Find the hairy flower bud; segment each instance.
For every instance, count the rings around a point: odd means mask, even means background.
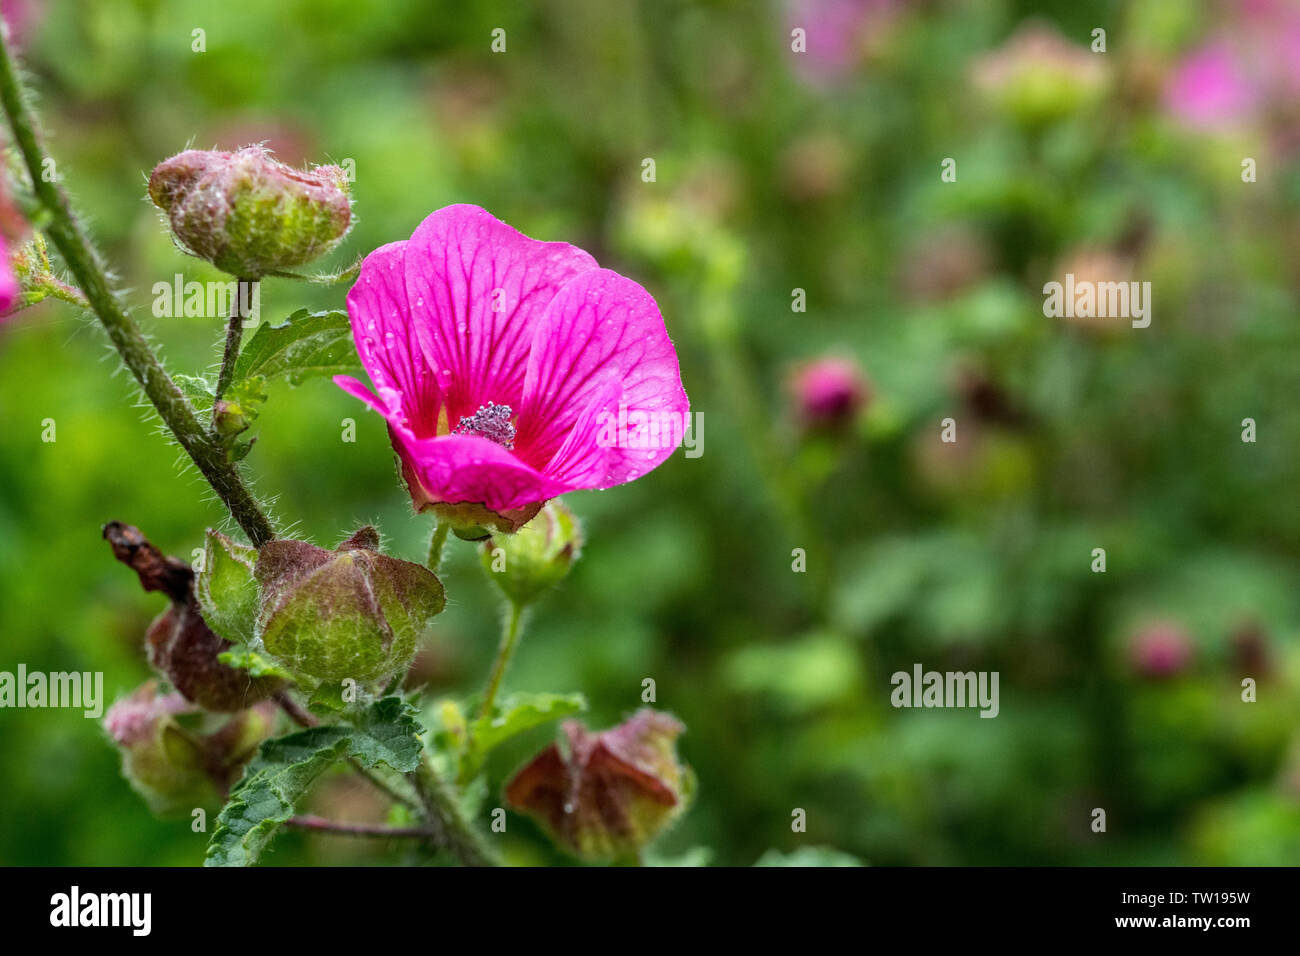
[[[242,767],[274,729],[276,711],[269,703],[236,714],[213,733],[204,735],[187,729],[179,723],[176,716],[192,712],[196,709],[177,693],[158,695],[156,682],[150,681],[111,707],[104,718],[103,727],[121,751],[123,775],[157,814],[168,814],[218,804]]]
[[[594,735],[574,720],[562,725],[569,746],[566,754],[554,743],[518,772],[506,789],[506,798],[513,807],[534,817],[558,844],[578,858],[591,862],[631,859],[684,811],[694,791],[694,774],[677,760],[674,741],[686,729],[675,717],[643,707],[630,721]]]
[[[377,681],[409,666],[419,634],[431,618],[443,610],[445,593],[437,577],[425,567],[380,554],[377,530],[364,526],[332,552],[301,541],[274,540],[261,547],[254,572],[262,590],[255,634],[266,652],[294,672],[320,681]]]
[[[310,262],[332,249],[351,226],[351,207],[345,173],[337,166],[321,166],[309,171],[296,170],[271,158],[270,152],[261,146],[249,146],[234,152],[187,150],[156,166],[149,180],[149,196],[166,214],[173,234],[188,253],[208,261],[226,273],[250,279]]]
[[[571,511],[557,500],[552,500],[545,505],[536,517],[515,534],[494,534],[483,543],[481,560],[491,579],[512,603],[522,607],[530,603],[565,577],[581,551],[582,537],[580,525]]]

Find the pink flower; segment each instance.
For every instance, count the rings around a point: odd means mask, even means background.
[[[1194,655],[1194,645],[1191,638],[1181,626],[1172,622],[1155,622],[1140,629],[1130,638],[1129,655],[1135,669],[1140,676],[1151,678],[1167,678],[1184,671],[1190,664]]]
[[[21,286],[14,272],[9,256],[8,243],[0,236],[0,320],[4,319],[6,315],[16,304],[21,293]]]
[[[857,364],[849,358],[823,357],[806,363],[795,370],[790,382],[800,419],[806,424],[814,426],[839,424],[847,421],[856,415],[868,398],[870,390]]]
[[[1166,95],[1166,102],[1171,112],[1189,126],[1204,129],[1217,128],[1245,118],[1257,107],[1259,98],[1251,80],[1229,47],[1215,42],[1195,52],[1182,61],[1171,78]]]
[[[588,253],[566,243],[533,241],[476,206],[453,205],[430,214],[407,241],[384,245],[367,256],[347,300],[357,348],[376,392],[349,376],[337,376],[335,382],[384,416],[416,510],[431,509],[461,527],[490,526],[512,532],[532,518],[546,500],[572,490],[606,488],[635,479],[663,462],[680,442],[689,404],[682,386],[676,353],[655,301],[640,285],[598,265]]]

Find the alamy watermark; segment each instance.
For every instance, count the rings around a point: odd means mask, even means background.
[[[603,448],[617,447],[622,449],[649,450],[670,449],[682,445],[686,458],[699,458],[703,452],[703,425],[701,412],[678,412],[659,410],[628,409],[626,405],[620,405],[617,413],[602,411],[597,417],[597,446]]]
[[[0,671],[0,708],[69,708],[82,709],[86,718],[97,719],[103,715],[103,672],[29,672],[25,664],[19,663],[16,672]]]
[[[260,282],[220,281],[185,281],[184,276],[178,272],[172,282],[160,281],[153,285],[153,316],[160,318],[226,318],[238,305],[238,314],[244,317],[244,328],[252,328],[258,324],[260,313]]]
[[[1133,328],[1147,328],[1151,322],[1151,281],[1104,281],[1076,280],[1074,273],[1066,273],[1065,282],[1050,281],[1043,286],[1044,301],[1043,315],[1053,318],[1130,318]]]
[[[911,673],[899,670],[891,676],[891,705],[896,708],[950,708],[979,707],[981,718],[993,718],[999,714],[999,672],[951,672],[923,671],[922,664],[916,663]]]

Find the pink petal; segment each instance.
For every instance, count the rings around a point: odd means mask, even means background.
[[[568,243],[534,241],[474,205],[452,205],[434,212],[421,223],[406,246],[406,290],[419,342],[446,399],[451,427],[486,403],[506,404],[518,412],[533,332],[549,301],[564,283],[576,275],[597,268],[592,256]]]
[[[581,487],[605,487],[634,479],[667,459],[679,443],[689,403],[683,388],[676,353],[654,299],[639,284],[603,268],[576,276],[556,295],[535,330],[533,348],[528,363],[516,445],[520,455],[532,463],[550,462],[564,450],[567,473],[574,450],[600,443],[600,429],[616,434],[617,447],[606,448],[605,472],[600,481],[592,481],[590,472]],[[620,387],[616,396],[609,389],[612,383]],[[651,421],[660,434],[651,433]]]
[[[470,435],[449,435],[419,441],[400,429],[393,429],[395,443],[414,474],[433,500],[451,503],[480,502],[493,511],[502,512],[544,501],[570,490],[568,485],[539,473],[502,446],[488,439]]]
[[[401,412],[416,435],[426,437],[435,435],[442,402],[438,387],[420,348],[408,307],[405,280],[405,262],[406,242],[396,242],[378,248],[365,258],[356,282],[348,293],[347,306],[357,349],[366,370],[381,395],[391,391],[401,397],[395,409]]]

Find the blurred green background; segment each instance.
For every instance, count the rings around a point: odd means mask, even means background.
[[[660,855],[747,865],[768,850],[830,845],[874,864],[1292,864],[1300,862],[1300,601],[1298,223],[1300,184],[1297,6],[1279,0],[1167,3],[581,0],[546,3],[114,0],[36,3],[9,3],[59,171],[172,371],[198,373],[215,361],[220,321],[151,316],[153,282],[218,277],[173,248],[144,192],[148,170],[185,146],[230,148],[263,140],[289,163],[355,161],[355,231],[326,265],[342,266],[451,202],[475,202],[533,237],[569,240],[646,286],[661,303],[694,410],[703,413],[704,455],[674,458],[633,485],[568,497],[589,542],[571,577],[539,607],[506,684],[512,689],[585,692],[592,727],[611,725],[639,706],[643,678],[688,728],[680,749],[700,777],[698,804],[660,844]],[[137,400],[96,325],[62,304],[43,304],[0,326],[0,669],[103,671],[110,701],[147,678],[141,635],[163,602],[144,593],[99,538],[105,520],[134,522],[167,551],[187,557],[224,513]],[[198,864],[207,838],[182,821],[156,821],[119,775],[117,755],[96,723],[71,710],[1,711],[0,864]],[[325,380],[273,387],[245,470],[285,525],[330,547],[362,522],[377,521],[393,554],[420,560],[432,517],[414,516],[395,476],[383,422]],[[497,641],[498,613],[470,545],[453,541],[444,575],[450,606],[434,627],[425,669],[433,698],[480,687]],[[1153,283],[1151,328],[1044,318],[1042,284],[1070,273]],[[891,708],[889,675],[913,667],[1001,672],[1001,714]],[[810,428],[800,415],[791,369],[825,354],[853,358],[871,387],[865,408],[836,427]],[[399,858],[381,846],[285,833],[267,863],[366,863]],[[342,305],[345,290],[268,280],[263,316]],[[341,775],[321,786],[314,808],[345,818],[374,818],[365,786]],[[506,845],[514,862],[559,862],[530,821],[511,815]],[[492,805],[505,777],[554,735],[544,727],[491,759]],[[1241,702],[1241,678],[1258,680],[1258,702]],[[958,442],[939,442],[941,419],[957,421]],[[808,53],[791,51],[793,28],[807,30]],[[1107,810],[1107,833],[1090,831],[1094,807]],[[338,440],[347,417],[357,419],[356,444]],[[807,810],[807,833],[791,832],[793,809]],[[1257,160],[1257,182],[1242,182],[1242,158]],[[1092,573],[1093,548],[1106,548],[1107,572]],[[792,549],[806,549],[808,571],[792,572]],[[1258,441],[1242,442],[1242,419],[1257,422]],[[506,53],[489,49],[495,28],[506,30]],[[941,181],[943,159],[956,159],[956,182]],[[57,422],[57,442],[41,442],[45,418]]]

